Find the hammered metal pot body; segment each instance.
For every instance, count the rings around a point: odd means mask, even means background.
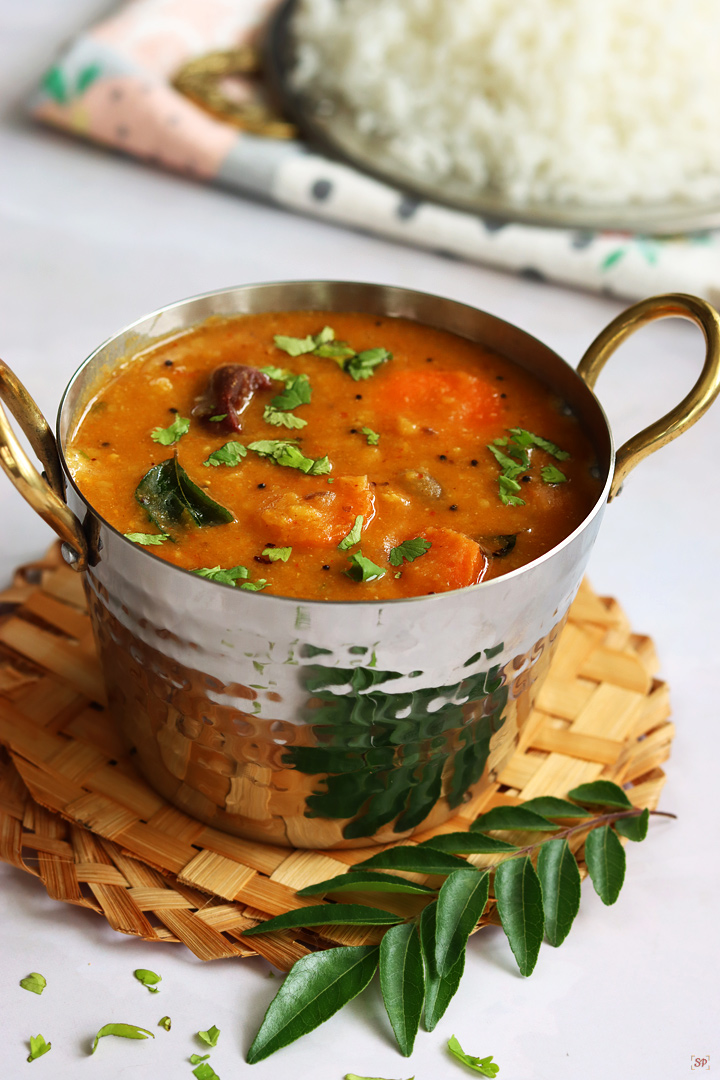
[[[344,283],[311,282],[236,288],[174,305],[123,331],[95,352],[74,377],[61,404],[57,436],[68,481],[68,505],[82,519],[90,550],[86,589],[112,712],[135,750],[138,766],[153,787],[183,811],[218,828],[249,839],[304,848],[342,848],[390,842],[440,824],[497,777],[515,749],[587,563],[609,491],[614,458],[610,431],[602,409],[577,374],[546,346],[503,321],[456,302],[400,289]],[[595,445],[604,483],[601,498],[577,531],[542,558],[503,577],[458,591],[394,601],[310,602],[223,587],[173,566],[130,542],[98,516],[75,486],[63,452],[92,386],[104,372],[156,338],[190,328],[208,316],[299,309],[358,311],[405,317],[479,341],[538,375],[577,415]]]

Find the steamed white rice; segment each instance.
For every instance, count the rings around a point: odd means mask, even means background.
[[[704,203],[720,197],[720,3],[716,0],[300,0],[292,31],[299,47],[293,85],[346,107],[357,128],[382,140],[385,154],[424,181],[440,185],[451,179],[496,192],[515,204],[541,202],[593,204],[662,203],[678,199]]]

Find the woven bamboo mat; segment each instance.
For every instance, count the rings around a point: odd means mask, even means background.
[[[232,837],[194,820],[166,803],[136,774],[104,708],[104,695],[80,578],[68,569],[54,547],[42,562],[18,569],[11,587],[0,594],[0,859],[38,877],[52,898],[95,910],[116,930],[152,941],[182,942],[202,960],[259,954],[283,970],[309,951],[332,944],[362,944],[378,942],[383,929],[331,926],[241,939],[242,931],[273,915],[319,902],[298,897],[295,890],[344,872],[371,853],[366,849],[316,852],[284,849]],[[598,597],[585,582],[574,603],[546,681],[517,750],[493,787],[442,827],[405,843],[467,828],[477,814],[493,806],[551,794],[563,797],[575,785],[604,777],[624,785],[634,805],[656,807],[665,777],[659,765],[668,758],[673,734],[666,685],[653,676],[658,666],[651,639],[633,633],[617,601]],[[386,894],[383,906],[404,915],[414,914],[424,901],[412,895]],[[346,893],[344,901],[376,903],[376,894]],[[469,856],[477,867],[491,864],[491,856]],[[427,881],[424,875],[406,874],[412,880]]]

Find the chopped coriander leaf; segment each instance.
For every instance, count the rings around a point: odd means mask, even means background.
[[[227,413],[223,414],[220,414],[209,417],[209,422],[220,422],[227,418]]]
[[[171,1030],[171,1019],[169,1016],[165,1016],[160,1019],[158,1026],[164,1027],[164,1030],[169,1031]]]
[[[277,347],[292,356],[296,356],[312,352],[316,347],[316,343],[314,337],[308,336],[302,339],[283,335],[274,335],[274,342]]]
[[[401,567],[404,558],[407,562],[411,562],[425,554],[432,546],[430,541],[422,538],[415,538],[403,542],[399,545],[390,550],[389,561],[393,567]]]
[[[375,446],[379,444],[380,435],[368,427],[362,427],[361,431],[367,438],[367,444],[371,446]]]
[[[193,1074],[197,1080],[220,1080],[219,1076],[210,1065],[206,1063],[201,1063],[193,1070]]]
[[[154,985],[163,980],[162,977],[147,969],[136,969],[133,974],[135,978],[145,986],[153,993],[157,993],[158,989]]]
[[[271,404],[267,404],[264,409],[263,416],[264,421],[274,426],[282,426],[291,429],[302,429],[307,425],[307,421],[303,418],[297,417],[291,412],[282,411],[276,408]]]
[[[310,403],[312,394],[310,383],[307,375],[303,374],[289,375],[285,381],[285,391],[272,399],[272,405],[277,409],[285,411],[295,409],[301,405]]]
[[[30,1046],[30,1053],[27,1058],[27,1062],[32,1062],[46,1053],[51,1049],[51,1043],[47,1043],[42,1035],[38,1034],[37,1036],[30,1036],[29,1040]]]
[[[354,525],[347,535],[337,545],[339,550],[344,551],[361,542],[362,528],[364,519],[363,515],[358,515],[355,519]]]
[[[26,990],[41,995],[47,984],[46,980],[42,974],[36,972],[32,972],[20,981],[19,985]]]
[[[356,355],[355,350],[345,342],[341,341],[334,341],[320,346],[313,352],[315,356],[334,360],[338,363],[340,367],[344,367],[344,361]]]
[[[325,326],[314,338],[316,345],[321,346],[327,343],[334,341],[335,337],[334,331],[330,326]]]
[[[91,1051],[91,1055],[95,1053],[100,1039],[106,1036],[114,1036],[142,1040],[155,1037],[153,1033],[135,1025],[120,1023],[110,1023],[103,1026],[96,1034]]]
[[[214,1025],[205,1031],[198,1031],[197,1035],[203,1042],[212,1047],[216,1047],[220,1033],[220,1030]]]
[[[178,415],[170,426],[164,429],[159,427],[155,428],[151,434],[152,440],[166,446],[172,445],[188,432],[190,427],[190,420]]]
[[[222,447],[210,454],[208,458],[203,463],[205,467],[225,465],[229,467],[237,466],[247,453],[246,447],[242,443],[232,440],[225,443]]]
[[[348,556],[351,566],[343,572],[353,580],[359,582],[375,581],[380,579],[385,576],[385,570],[374,563],[370,559],[363,556],[361,551]]]
[[[455,1057],[464,1064],[478,1073],[489,1078],[495,1078],[499,1070],[499,1066],[492,1061],[493,1054],[481,1059],[468,1054],[463,1051],[456,1037],[453,1035],[448,1042],[448,1048]]]
[[[344,369],[356,381],[368,379],[374,374],[377,367],[386,361],[392,358],[392,354],[384,348],[374,348],[357,354],[345,362]]]
[[[201,1056],[196,1054],[191,1054],[189,1060],[192,1065],[196,1065],[208,1060],[211,1054],[206,1054]]]
[[[134,543],[146,546],[158,546],[170,538],[165,534],[128,533],[125,533],[124,536]]]
[[[304,456],[297,445],[297,440],[260,440],[249,444],[248,448],[262,457],[267,458],[282,466],[296,468],[309,475],[322,475],[330,472],[332,467],[327,456],[323,458],[315,460]]]
[[[496,444],[488,444],[487,448],[490,450],[498,463],[504,471],[505,475],[509,476],[514,479],[517,476],[526,471],[529,466],[529,461],[521,462],[517,462],[507,455]]]
[[[570,453],[560,449],[553,443],[522,428],[514,428],[508,429],[513,438],[513,440],[521,446],[529,448],[534,446],[545,451],[558,460],[565,460],[570,457]]]
[[[292,376],[293,373],[288,371],[289,370],[270,365],[259,368],[259,370],[273,380],[284,381]]]
[[[560,469],[553,465],[542,466],[540,471],[542,481],[547,484],[555,484],[567,482],[567,478],[563,472]]]
[[[498,481],[500,498],[504,505],[517,506],[525,505],[525,501],[512,493],[521,490],[520,484],[512,477],[505,475],[501,475]]]
[[[246,567],[240,565],[230,568],[222,568],[218,566],[211,568],[201,568],[191,571],[201,577],[224,584],[235,586],[237,579],[246,579],[249,575]]]
[[[261,591],[266,587],[268,583],[266,579],[259,579],[255,582],[246,581],[239,587],[243,590],[255,592]]]
[[[292,547],[273,548],[267,547],[262,552],[262,556],[269,558],[271,562],[281,561],[283,562],[287,562],[292,552]]]

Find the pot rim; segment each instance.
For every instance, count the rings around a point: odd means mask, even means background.
[[[559,543],[539,557],[509,572],[492,579],[445,592],[387,599],[319,600],[261,592],[252,595],[269,601],[328,607],[354,607],[358,605],[382,607],[441,600],[449,595],[485,591],[501,587],[553,558],[572,543],[603,509],[609,498],[615,463],[615,448],[611,425],[602,406],[594,393],[572,366],[557,353],[538,338],[507,320],[469,304],[435,293],[388,284],[334,279],[291,279],[283,281],[259,282],[211,290],[169,303],[139,317],[107,338],[82,361],[69,380],[60,399],[56,422],[56,438],[58,453],[65,477],[81,501],[107,529],[138,552],[168,568],[215,586],[224,584],[199,577],[192,571],[168,562],[146,548],[135,544],[102,516],[78,487],[67,463],[61,429],[62,418],[71,390],[88,364],[105,349],[122,336],[136,331],[139,326],[191,303],[242,291],[298,285],[361,287],[394,290],[407,296],[438,300],[486,317],[519,333],[549,352],[570,371],[593,402],[604,424],[608,440],[608,457],[607,472],[602,489],[595,503],[580,524]],[[245,594],[231,586],[222,585],[241,596]],[[424,325],[420,319],[407,316],[399,316]]]

